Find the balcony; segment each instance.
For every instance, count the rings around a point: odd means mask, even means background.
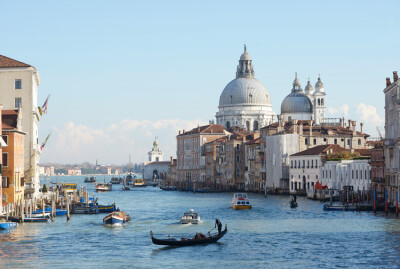
[[[385,179],[384,178],[380,178],[374,177],[376,178],[372,178],[371,181],[371,182],[376,183],[385,183]]]

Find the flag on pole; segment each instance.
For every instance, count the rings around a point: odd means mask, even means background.
[[[48,136],[46,138],[42,144],[40,148],[40,150],[42,150],[46,144],[51,134],[51,131]]]
[[[41,109],[41,111],[43,114],[47,114],[47,110],[48,102],[50,95],[51,94],[49,94],[44,103]]]

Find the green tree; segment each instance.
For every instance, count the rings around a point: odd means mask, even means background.
[[[46,184],[44,184],[42,189],[42,193],[46,193],[47,191],[47,189]]]

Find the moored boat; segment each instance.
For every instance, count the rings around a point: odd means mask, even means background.
[[[116,211],[114,211],[108,215],[103,219],[103,223],[107,224],[108,225],[121,225],[130,221],[130,216],[124,212]]]
[[[235,210],[246,209],[251,209],[252,207],[252,205],[251,205],[247,195],[246,193],[234,193],[233,197],[231,201],[231,205]]]
[[[71,214],[97,214],[99,213],[99,209],[98,205],[92,205],[80,204],[76,204],[72,206]]]
[[[180,220],[181,223],[184,224],[198,224],[200,222],[200,218],[199,214],[192,209],[188,210],[190,211],[184,213],[184,215]]]
[[[97,183],[96,187],[95,185],[95,190],[99,192],[102,191],[111,191],[112,189],[112,184],[108,183]]]
[[[24,222],[28,223],[33,222],[48,222],[49,218],[35,217],[30,218],[26,217],[25,219],[24,217]],[[20,217],[10,217],[9,220],[13,222],[21,222],[20,219],[21,221]]]
[[[18,225],[17,223],[13,222],[0,222],[0,230],[5,230],[17,227]]]
[[[345,204],[343,205],[334,205],[324,204],[323,209],[325,211],[357,211],[357,207],[354,205]]]
[[[66,215],[67,211],[63,209],[60,209],[56,208],[55,213],[56,216],[62,216]],[[35,211],[33,211],[32,214],[39,214],[39,215],[43,213],[43,210],[41,209]],[[45,209],[45,213],[51,213],[51,207],[46,207]]]
[[[220,233],[210,235],[212,234],[206,233],[209,235],[207,236],[206,236],[200,233],[200,234],[196,233],[196,236],[195,236],[191,238],[184,238],[178,239],[174,238],[160,239],[154,237],[152,231],[150,231],[150,234],[153,244],[159,245],[180,246],[189,246],[203,244],[215,243],[227,233],[227,225],[225,225],[225,230]]]
[[[113,177],[113,179],[112,177],[110,183],[113,184],[120,184],[121,183],[121,179],[117,177]]]
[[[145,183],[144,183],[143,179],[134,179],[133,183],[132,184],[133,187],[146,187]]]
[[[116,207],[115,203],[111,204],[113,205],[97,205],[99,210],[99,213],[109,213],[117,210]]]
[[[96,177],[92,176],[90,177],[85,177],[84,182],[87,183],[95,183],[96,181]]]

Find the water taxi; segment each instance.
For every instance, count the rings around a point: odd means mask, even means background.
[[[143,180],[144,179],[136,179],[135,179],[133,184],[132,182],[132,186],[135,187],[144,187],[146,186]]]
[[[108,215],[103,219],[103,223],[107,224],[108,225],[121,225],[130,221],[130,216],[124,212],[114,211]]]
[[[184,215],[180,220],[181,223],[184,224],[198,224],[200,222],[200,218],[199,214],[192,209],[188,210],[190,211],[184,213]]]
[[[232,208],[236,209],[234,210],[247,209],[251,209],[252,207],[252,205],[251,205],[247,195],[246,193],[234,193],[231,203]]]
[[[73,193],[77,191],[77,184],[75,183],[61,183],[61,187],[60,192],[62,192],[66,191],[67,194],[69,194]]]
[[[112,189],[112,184],[110,183],[97,183],[96,187],[95,185],[95,190],[99,192],[100,191],[111,191]]]

